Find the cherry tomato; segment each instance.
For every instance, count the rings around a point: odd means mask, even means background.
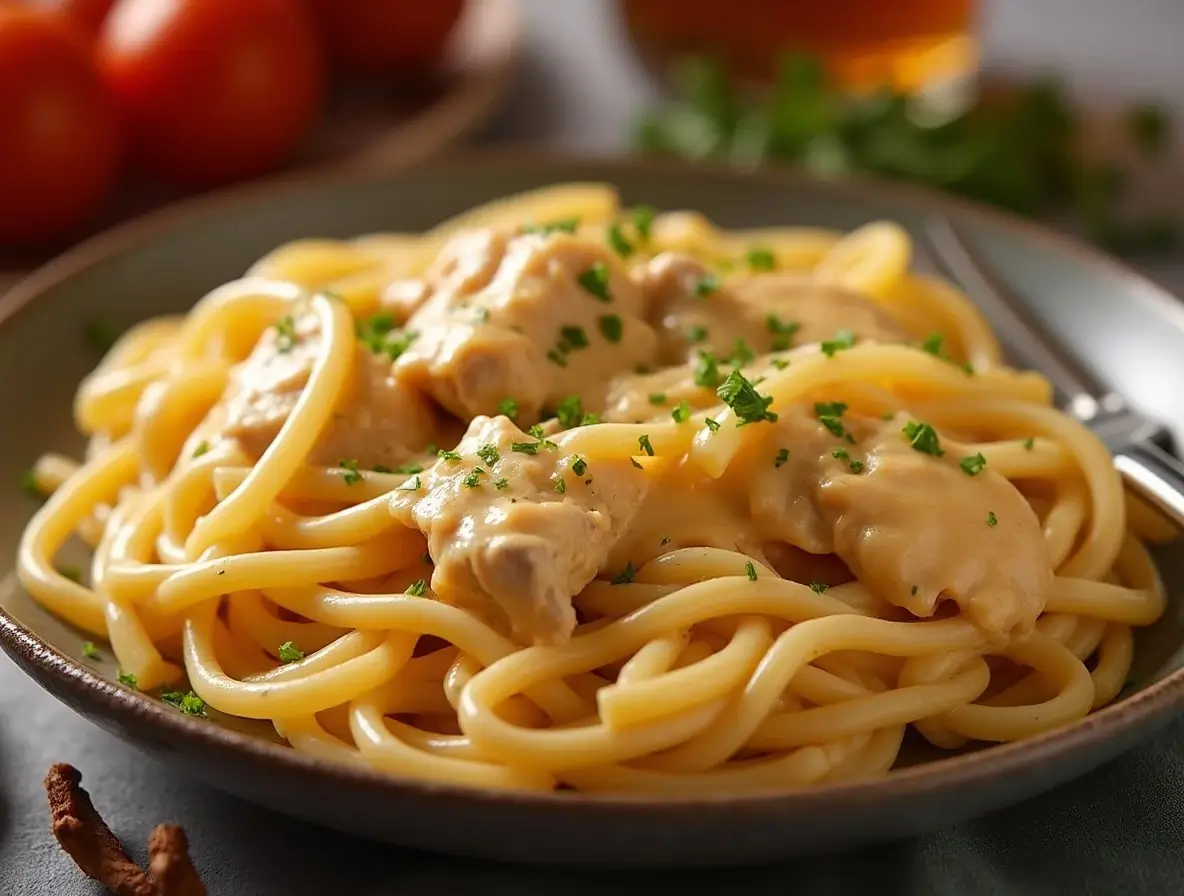
[[[425,67],[439,56],[448,37],[464,10],[466,0],[308,0],[334,63],[343,70],[358,74],[375,75],[397,74]]]
[[[32,242],[48,238],[81,223],[99,208],[115,182],[119,167],[121,143],[118,118],[93,64],[88,41],[78,28],[55,14],[9,5],[0,8],[0,242]]]
[[[196,186],[209,186],[263,173],[288,157],[319,112],[324,88],[323,60],[314,27],[302,0],[120,0],[104,24],[96,49],[98,65],[129,128],[135,153],[164,176]]]
[[[24,0],[27,4],[35,8],[61,13],[73,21],[91,36],[96,35],[116,0]]]

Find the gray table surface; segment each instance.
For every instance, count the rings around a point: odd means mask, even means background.
[[[61,854],[48,831],[41,779],[51,761],[68,761],[81,769],[98,806],[117,833],[138,851],[152,826],[166,820],[186,826],[194,855],[213,896],[486,892],[651,894],[655,888],[700,886],[705,891],[756,894],[920,893],[924,894],[1184,893],[1184,878],[1177,855],[1184,832],[1184,754],[1174,749],[1184,734],[1184,721],[1149,744],[1073,785],[1004,812],[941,833],[853,853],[766,868],[680,874],[548,871],[423,855],[345,837],[250,806],[180,777],[90,725],[45,694],[0,655],[0,895],[5,896],[80,896],[99,893]],[[1184,58],[1176,45],[1184,29],[1184,4],[1176,0],[1000,0],[990,5],[983,27],[988,57],[994,67],[1024,70],[1050,65],[1065,73],[1082,98],[1153,93],[1184,110]],[[486,140],[537,140],[566,149],[601,153],[620,150],[627,123],[657,92],[621,47],[621,37],[606,0],[526,0],[530,53],[521,87]],[[1173,259],[1148,269],[1168,286],[1184,287],[1184,259]]]

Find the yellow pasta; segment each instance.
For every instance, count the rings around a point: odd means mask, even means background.
[[[82,461],[46,453],[33,472],[47,499],[20,542],[19,580],[38,601],[89,636],[108,638],[126,682],[148,692],[193,689],[185,710],[268,720],[296,751],[404,776],[485,788],[638,791],[662,794],[768,791],[889,774],[909,726],[940,748],[1022,739],[1078,720],[1119,696],[1133,659],[1132,627],[1154,624],[1166,608],[1163,587],[1142,540],[1174,537],[1174,527],[1125,493],[1102,443],[1052,405],[1052,388],[1039,374],[1005,368],[997,341],[973,305],[952,285],[909,273],[909,235],[893,222],[873,222],[851,234],[792,228],[723,232],[697,213],[622,209],[610,187],[573,183],[497,201],[419,234],[292,242],[200,301],[187,317],[145,322],[128,332],[78,390],[75,420],[92,441]],[[522,327],[506,326],[483,350],[553,362],[556,380],[592,370],[569,403],[528,382],[493,409],[463,413],[497,371],[448,381],[443,358],[521,294],[486,301],[512,277],[529,300],[560,276],[568,305],[584,302],[588,325],[564,324],[558,344],[530,345]],[[490,573],[498,544],[472,527],[501,525],[538,509],[579,525],[587,544],[566,545],[559,524],[537,523],[528,552]],[[413,328],[482,267],[477,246],[502,266],[456,303],[430,363],[409,361],[430,338]],[[591,564],[568,560],[544,607],[537,593],[489,583],[518,562],[540,577],[563,551],[593,557]],[[830,314],[853,307],[861,324],[806,339],[810,321],[779,317],[782,297]],[[772,296],[767,307],[744,298],[768,344],[754,351],[721,305],[747,293]],[[54,560],[73,535],[95,550],[86,585],[62,575]],[[391,421],[356,409],[384,388],[402,402]],[[987,503],[954,517],[946,488]],[[513,434],[476,451],[466,449],[474,432]],[[341,445],[395,460],[360,465]],[[608,499],[613,475],[637,490]],[[711,319],[729,333],[727,347],[701,322]],[[989,546],[1012,538],[1023,558]],[[580,260],[574,279],[561,270],[564,258]],[[935,561],[939,544],[959,555]]]

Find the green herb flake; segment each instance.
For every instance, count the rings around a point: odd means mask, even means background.
[[[290,640],[279,645],[277,655],[280,660],[285,663],[290,663],[298,661],[305,657],[305,653]]]
[[[574,325],[567,325],[560,328],[561,341],[560,344],[566,351],[573,351],[585,348],[589,345],[588,337],[582,327]]]
[[[650,393],[648,397],[649,404],[660,406],[667,403],[667,395],[664,393]]]
[[[976,455],[963,457],[960,461],[960,466],[963,472],[970,476],[976,476],[984,469],[987,463],[986,458],[980,453],[974,454]]]
[[[1035,438],[1030,437],[1023,440],[1022,444],[1025,449],[1030,451],[1034,449],[1035,442]]]
[[[476,452],[478,457],[486,464],[491,467],[500,461],[500,453],[495,445],[491,444],[487,444],[480,447]]]
[[[92,660],[101,660],[101,654],[94,642],[88,641],[82,645],[82,655],[85,659]]]
[[[611,580],[611,585],[621,585],[633,583],[635,577],[636,571],[631,561],[626,564],[624,569]]]
[[[677,407],[672,410],[671,415],[675,423],[684,423],[690,419],[692,412],[690,405],[686,400],[682,400]]]
[[[758,578],[757,571],[753,562],[750,560],[745,562],[745,569],[747,577],[750,581],[755,582]]]
[[[656,211],[651,205],[640,205],[633,208],[632,215],[633,224],[639,236],[643,240],[649,240],[651,235],[652,227],[653,222],[656,216]]]
[[[618,223],[611,223],[607,229],[607,241],[614,251],[622,258],[627,258],[634,253],[634,247],[625,236],[621,227]]]
[[[595,261],[589,269],[578,275],[577,282],[583,289],[599,301],[606,303],[613,301],[609,286],[610,272],[608,266],[602,261]]]
[[[989,511],[987,516],[986,523],[988,527],[995,527],[998,523],[998,519],[994,511]]]
[[[576,476],[583,476],[587,469],[587,463],[585,459],[579,456],[575,456],[572,463],[572,469]]]
[[[540,445],[538,442],[530,443],[517,442],[511,444],[511,452],[520,453],[530,455],[537,455]]]
[[[525,235],[529,234],[546,236],[555,233],[575,234],[581,221],[578,217],[570,217],[541,224],[529,224],[522,227],[520,232]]]
[[[364,478],[358,467],[358,461],[355,459],[343,459],[338,462],[338,467],[346,471],[342,476],[342,480],[345,485],[350,486],[361,482]]]
[[[814,412],[817,417],[831,417],[840,418],[847,411],[849,406],[843,402],[836,401],[834,402],[816,402],[814,406]]]
[[[773,367],[779,371],[786,369],[789,365],[790,362],[786,360],[777,358],[773,358],[769,360]]]
[[[721,424],[712,417],[706,417],[704,423],[709,431],[714,432],[719,431]]]
[[[414,477],[404,482],[399,488],[402,490],[415,491],[421,489],[421,480],[419,475],[415,475]]]
[[[192,691],[185,693],[169,690],[161,690],[160,699],[167,704],[172,706],[183,714],[198,717],[207,717],[206,702]]]
[[[426,579],[422,579],[417,580],[407,587],[404,593],[409,596],[420,597],[425,596],[427,589]]]
[[[858,473],[862,471],[864,467],[864,462],[857,460],[851,460],[848,465],[851,472]]]
[[[717,275],[710,273],[706,273],[699,277],[694,286],[693,291],[694,296],[701,299],[706,298],[717,292],[720,286],[720,281]]]
[[[776,267],[776,258],[774,254],[771,250],[764,248],[751,248],[746,252],[745,260],[749,268],[755,271],[773,271]]]
[[[775,422],[779,415],[768,410],[773,401],[772,397],[760,395],[752,383],[737,370],[733,370],[716,391],[717,396],[730,407],[739,420],[738,426],[764,421]]]
[[[480,476],[484,474],[485,470],[480,467],[475,467],[463,478],[463,483],[465,487],[472,489],[478,488],[480,484]]]
[[[455,450],[451,450],[439,449],[437,453],[439,458],[442,460],[450,462],[459,462],[463,457]]]
[[[192,458],[196,459],[209,452],[211,446],[208,440],[201,440],[192,452]]]
[[[617,314],[601,316],[598,320],[598,324],[600,331],[609,342],[618,343],[621,341],[623,333],[623,324],[621,319]]]
[[[582,403],[579,395],[570,395],[561,400],[556,410],[556,416],[560,425],[566,430],[581,425],[583,418]],[[542,438],[542,431],[535,432],[532,427],[531,434],[540,439]]]
[[[567,487],[565,479],[561,476],[556,476],[554,484],[554,489],[557,493],[562,494],[566,493]]]
[[[722,379],[719,369],[719,361],[712,352],[704,351],[699,351],[695,369],[693,375],[693,380],[696,385],[713,389],[719,387]]]
[[[494,485],[497,490],[502,491],[508,489],[509,484],[507,479],[503,477],[495,481]]]
[[[644,434],[638,438],[639,449],[649,456],[653,457],[655,453],[648,434]]]
[[[820,594],[826,592],[830,586],[824,582],[811,582],[809,586],[813,592]]]
[[[516,400],[512,398],[503,398],[499,404],[498,409],[499,414],[512,420],[517,417],[519,406]]]
[[[732,354],[728,357],[727,362],[739,368],[741,368],[751,363],[755,358],[755,354],[753,351],[742,338],[738,338],[734,345]]]
[[[689,344],[697,344],[706,340],[709,334],[708,330],[705,326],[697,325],[692,327],[687,331],[686,338]]]
[[[937,457],[944,455],[944,451],[940,446],[939,438],[935,429],[930,424],[913,421],[908,421],[902,431],[912,448],[918,452]]]
[[[138,689],[138,680],[137,676],[131,673],[120,670],[117,673],[117,682],[132,689]]]
[[[404,464],[394,470],[395,474],[406,475],[412,475],[423,472],[424,469],[422,465],[413,462],[411,463]]]
[[[852,330],[846,329],[838,331],[833,339],[823,341],[820,345],[822,353],[832,359],[838,351],[852,348],[855,343],[855,336]]]
[[[556,349],[547,350],[545,357],[552,363],[560,367],[567,367],[567,361],[562,351]]]
[[[777,453],[774,463],[774,468],[779,468],[789,461],[790,455],[789,449],[781,448]]]
[[[276,333],[275,343],[277,351],[281,353],[289,352],[295,347],[297,336],[293,315],[284,315],[274,326]]]

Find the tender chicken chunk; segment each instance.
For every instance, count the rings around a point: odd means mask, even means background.
[[[387,355],[373,353],[359,341],[351,375],[332,420],[318,440],[309,459],[315,463],[335,464],[349,458],[366,467],[381,465],[395,467],[422,450],[430,442],[446,438],[446,428],[428,401],[392,376],[392,362]],[[257,457],[267,449],[294,408],[309,379],[315,361],[323,346],[316,316],[300,312],[264,332],[254,351],[233,375],[223,412],[225,418],[224,435],[238,439],[248,453]]]
[[[658,331],[659,357],[662,364],[677,364],[692,358],[703,349],[727,357],[741,345],[759,354],[834,338],[840,330],[850,330],[857,339],[899,343],[906,338],[904,331],[886,312],[864,297],[832,285],[823,285],[800,273],[754,273],[720,279],[695,258],[675,253],[664,253],[651,260],[636,275],[647,301],[647,318]]]
[[[444,251],[434,292],[407,321],[407,329],[419,335],[397,362],[396,373],[400,380],[428,393],[462,419],[497,413],[504,399],[516,401],[520,423],[537,421],[544,407],[553,407],[567,396],[578,395],[588,411],[602,407],[605,385],[614,375],[652,360],[656,336],[641,318],[642,296],[605,244],[563,233],[521,235],[509,238],[484,233],[459,235]]]
[[[438,598],[477,613],[524,643],[556,643],[570,636],[576,621],[571,599],[601,571],[618,536],[626,530],[647,489],[647,476],[624,459],[588,459],[560,452],[549,442],[529,436],[504,417],[475,417],[454,453],[445,454],[431,469],[405,483],[392,497],[392,514],[406,525],[424,532],[435,566],[431,584]]]
[[[920,617],[932,616],[940,599],[952,598],[970,620],[991,635],[1030,628],[1042,610],[1052,580],[1041,524],[1023,496],[1009,481],[972,459],[954,443],[904,417],[886,421],[843,414],[844,407],[820,405],[812,411],[805,405],[784,409],[777,424],[771,425],[758,453],[741,464],[754,519],[765,538],[780,539],[812,553],[836,553],[866,585],[884,599]]]

